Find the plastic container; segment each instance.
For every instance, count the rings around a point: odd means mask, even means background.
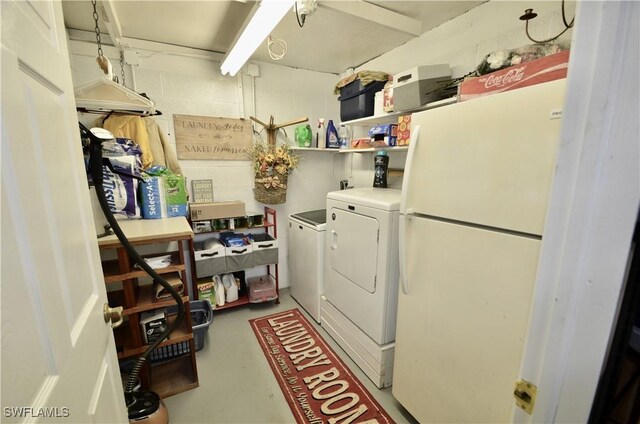
[[[374,164],[375,168],[374,177],[373,187],[383,188],[387,188],[387,180],[388,166],[389,158],[386,151],[382,150],[378,151],[374,159]]]
[[[349,148],[350,146],[349,132],[347,127],[344,124],[340,124],[340,126],[338,130],[339,144],[339,148],[342,149]]]
[[[333,122],[333,120],[329,120],[328,122],[326,136],[326,148],[339,148],[340,144],[337,130]]]
[[[211,304],[208,300],[198,300],[196,301],[190,301],[189,303],[191,311],[192,329],[194,335],[195,349],[197,351],[201,350],[204,346],[205,341],[204,340],[206,333],[213,320],[213,312]],[[178,305],[167,307],[167,314],[177,314],[177,306]]]
[[[238,286],[234,277],[233,274],[228,273],[223,275],[222,278],[223,283],[225,292],[225,302],[233,302],[238,300]]]
[[[261,303],[277,299],[278,297],[275,286],[275,280],[269,275],[254,277],[248,279],[249,291],[249,301],[252,303]]]
[[[295,128],[295,139],[299,147],[311,147],[313,136],[311,128],[309,124],[300,125]]]
[[[347,121],[374,115],[374,107],[375,93],[383,89],[387,81],[379,81],[373,82],[363,87],[358,79],[341,88],[341,94],[339,98],[340,104],[340,115],[341,121]]]
[[[152,351],[149,356],[149,360],[152,364],[156,364],[160,362],[164,362],[180,356],[186,355],[190,353],[190,347],[188,341],[182,341],[174,344],[157,348]]]
[[[316,148],[322,149],[326,148],[326,132],[325,121],[323,118],[319,118],[315,136],[314,144]]]

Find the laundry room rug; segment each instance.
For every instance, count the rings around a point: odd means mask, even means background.
[[[292,309],[286,311],[250,320],[249,321],[269,364],[298,423],[318,424],[326,422],[349,422],[394,423],[393,419],[388,415],[327,344],[298,309]]]

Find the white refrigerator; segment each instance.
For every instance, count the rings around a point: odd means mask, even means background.
[[[510,421],[514,404],[513,392],[518,378],[527,332],[538,259],[560,132],[565,79],[546,83],[413,114],[411,124],[413,132],[405,169],[400,216],[400,287],[398,308],[393,393],[396,399],[421,423],[485,422],[494,423]]]

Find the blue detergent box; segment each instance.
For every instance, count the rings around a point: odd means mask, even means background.
[[[168,176],[161,176],[147,177],[144,182],[140,183],[140,190],[139,188],[142,216],[145,219],[158,219],[170,217],[187,216],[187,199],[185,177],[173,174]]]
[[[396,146],[397,140],[397,124],[385,124],[381,125],[377,125],[371,128],[368,133],[372,141],[382,141],[388,146]]]

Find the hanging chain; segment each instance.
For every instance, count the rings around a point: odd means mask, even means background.
[[[104,55],[103,54],[101,41],[101,37],[100,30],[98,24],[98,19],[99,17],[96,8],[96,0],[91,0],[91,2],[93,6],[93,16],[95,24],[95,29],[96,39],[98,47],[98,55],[101,59]]]
[[[122,48],[120,51],[120,64],[122,80],[122,85],[125,86],[126,86],[125,74],[124,63],[124,54]]]

